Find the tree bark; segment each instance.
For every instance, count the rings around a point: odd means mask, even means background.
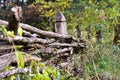
[[[7,42],[11,41],[15,42],[17,44],[28,44],[37,43],[46,44],[51,43],[55,41],[54,39],[49,40],[45,39],[37,38],[33,37],[35,38],[31,38],[25,37],[16,36],[12,38],[7,39],[9,38],[0,38],[0,41],[9,41]]]
[[[64,52],[69,51],[73,48],[71,47],[60,49],[53,48],[47,47],[48,48],[43,48],[32,51],[26,51],[26,53],[33,54],[42,54],[40,55],[50,54],[53,55],[51,54],[55,55],[54,54],[66,53]]]
[[[24,74],[28,72],[29,72],[29,68],[18,68],[14,69],[3,72],[0,73],[0,80],[3,78],[5,78],[15,74]]]
[[[52,43],[47,45],[50,46],[55,47],[53,46],[57,47],[55,46],[66,47],[84,47],[84,44],[80,43],[70,43],[72,44],[66,43]]]

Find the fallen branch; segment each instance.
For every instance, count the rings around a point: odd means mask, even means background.
[[[63,53],[69,51],[70,51],[74,48],[70,47],[67,47],[69,48],[59,49],[57,52],[58,54]]]
[[[7,54],[0,56],[0,72],[2,70],[7,66],[12,63],[15,63],[16,61],[16,57],[15,53],[7,53]],[[38,61],[42,60],[41,59],[35,56],[28,54],[24,52],[21,52],[23,56],[24,62],[28,62],[32,60]]]
[[[53,46],[51,47],[55,46],[54,47],[58,46],[63,47],[80,47],[78,46],[83,47],[84,47],[84,44],[80,43],[71,43],[73,44],[65,43],[50,43],[52,44],[48,44],[48,46]]]
[[[28,51],[25,53],[34,54],[41,54],[39,53],[44,54],[48,54],[57,53],[55,48],[51,48],[49,47],[47,48],[43,47],[43,48],[32,51]]]
[[[24,74],[30,71],[29,68],[17,68],[3,72],[0,73],[0,80],[3,78],[6,78],[12,75],[17,74]]]
[[[56,61],[59,59],[58,57],[64,56],[68,56],[67,57],[71,55],[70,53],[65,54],[65,52],[71,51],[69,52],[71,52],[73,48],[71,47],[67,47],[69,48],[59,49],[57,52],[57,54],[52,55],[52,57],[48,59],[43,63],[46,65],[50,65],[50,63],[52,63]],[[64,54],[61,54],[62,53]],[[53,67],[53,64],[52,65]],[[57,60],[56,60],[56,59],[57,59]]]
[[[32,38],[24,37],[16,36],[12,38],[7,39],[9,38],[0,38],[0,41],[11,41],[16,42],[20,44],[23,43],[30,44],[35,43],[39,43],[46,44],[51,43],[55,41],[54,39],[49,40],[38,38]]]
[[[39,35],[30,33],[30,32],[23,30],[23,36],[30,37],[39,37]]]
[[[32,51],[26,51],[26,53],[33,54],[41,54],[39,53],[44,54],[54,54],[52,55],[57,54],[64,53],[68,51],[70,51],[74,48],[70,47],[61,49],[52,48],[48,47],[49,48],[43,48]]]
[[[44,46],[40,44],[35,43],[37,44],[28,44],[23,47],[27,48],[25,47],[31,48],[40,49]]]
[[[13,45],[0,45],[0,51],[5,50],[7,50],[14,49]]]

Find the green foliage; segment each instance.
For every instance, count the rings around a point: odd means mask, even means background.
[[[24,59],[22,54],[19,50],[18,51],[16,47],[15,51],[16,57],[18,68],[23,68],[24,66]]]
[[[65,9],[70,7],[70,5],[73,0],[57,0],[53,2],[52,1],[40,0],[36,0],[35,3],[35,4],[39,5],[40,16],[45,19],[41,22],[35,25],[36,26],[40,28],[40,29],[49,30],[54,30],[54,16],[56,13],[56,12],[60,11],[64,12]]]
[[[15,36],[13,31],[7,31],[7,35],[10,37],[14,37]]]
[[[46,66],[42,63],[38,62],[40,63],[33,62],[31,63],[32,71],[32,72],[28,74],[31,76],[32,80],[52,80],[53,79],[62,80],[62,76],[61,78],[60,73],[56,68],[52,67]],[[40,69],[41,71],[42,72],[39,71]],[[38,68],[39,66],[39,70]]]
[[[6,28],[2,25],[0,25],[0,31],[5,35],[7,35],[7,31]]]
[[[20,26],[18,29],[18,33],[21,37],[23,33],[23,31],[21,27]]]
[[[65,9],[64,13],[65,13],[67,19],[68,27],[68,31],[70,35],[72,33],[71,28],[73,31],[78,24],[79,26],[79,28],[83,31],[85,31],[89,26],[90,32],[91,37],[93,37],[97,34],[95,34],[99,28],[99,26],[103,25],[102,26],[102,33],[104,34],[106,34],[102,37],[111,35],[113,36],[114,27],[114,23],[115,24],[118,22],[116,18],[119,14],[119,11],[120,1],[116,0],[106,0],[108,1],[104,0],[98,0],[100,1],[96,0],[76,0],[71,3],[71,7],[69,9]],[[73,34],[72,34],[73,36],[75,35]],[[112,39],[109,39],[111,40],[112,40]],[[114,37],[111,37],[112,38]]]
[[[5,26],[0,25],[0,30],[3,34],[4,36],[8,37],[9,36],[10,37],[14,37],[14,32],[12,31],[7,31],[5,27]]]
[[[114,51],[120,51],[119,47],[118,50],[116,50],[111,47],[113,45],[107,46],[106,46],[102,44],[101,45],[97,45],[93,47],[95,49],[91,49],[93,50],[87,55],[86,54],[87,58],[87,61],[85,61],[85,66],[87,66],[83,69],[85,69],[85,73],[84,75],[88,74],[89,76],[98,75],[102,77],[106,77],[107,79],[111,77],[111,76],[116,80],[120,75],[119,76],[120,70],[119,72],[120,66],[118,60],[119,55],[120,57],[119,53],[115,53]],[[94,56],[91,56],[92,55]]]
[[[0,25],[0,31],[5,35],[10,37],[14,37],[15,36],[13,31],[7,31],[5,27],[5,26]],[[23,31],[21,27],[20,26],[18,29],[18,33],[21,37],[23,33]]]
[[[54,2],[49,1],[47,2],[44,0],[36,0],[36,4],[38,4],[42,5],[40,11],[41,9],[42,14],[47,17],[51,17],[52,16],[58,11],[64,11],[64,9],[70,7],[70,5],[73,0],[57,0]]]
[[[119,51],[120,53],[120,49],[119,47],[107,44],[100,44],[92,42],[91,42],[87,44],[87,48],[84,53],[75,54],[74,57],[73,63],[72,61],[71,63],[73,67],[74,68],[78,69],[79,68],[83,69],[83,74],[79,75],[80,76],[76,79],[80,79],[81,78],[85,80],[101,80],[101,78],[105,78],[103,79],[107,80],[111,78],[114,80],[118,80],[120,79],[119,75],[120,77],[120,65],[119,65],[120,63],[119,58],[120,56]]]

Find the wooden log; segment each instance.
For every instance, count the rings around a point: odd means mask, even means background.
[[[48,46],[57,47],[55,46],[66,47],[84,47],[84,43],[75,43],[77,42],[73,43],[69,44],[70,43],[59,43],[53,42],[55,43],[48,44]]]
[[[37,43],[35,44],[30,44],[23,46],[25,47],[29,47],[33,48],[40,49],[44,46],[42,45]]]
[[[22,44],[22,43],[26,44],[39,43],[46,44],[51,43],[55,41],[54,39],[49,40],[38,38],[32,38],[24,37],[16,36],[12,38],[7,39],[9,38],[0,38],[0,41],[12,41],[18,44]]]
[[[12,63],[18,62],[16,61],[16,57],[15,53],[7,53],[7,54],[0,56],[0,71],[4,69],[4,68]],[[23,56],[24,62],[27,62],[33,60],[38,61],[42,60],[41,59],[37,57],[24,52],[21,52],[21,53]]]
[[[47,54],[52,54],[57,52],[55,48],[46,47],[48,48],[42,47],[44,48],[33,50],[35,51],[26,51],[26,53],[33,54],[44,54],[42,55]]]
[[[70,51],[74,48],[70,47],[67,47],[69,48],[59,49],[57,52],[58,54],[63,53],[69,51]]]
[[[26,51],[26,53],[33,54],[54,54],[52,55],[56,54],[65,53],[67,51],[69,51],[73,49],[72,47],[65,48],[61,49],[59,49],[47,47],[48,48],[43,48],[32,51]]]
[[[0,45],[0,51],[5,50],[9,50],[14,48],[13,45]],[[0,55],[1,55],[1,54],[0,53]]]
[[[0,20],[0,25],[4,25],[6,28],[7,26],[6,25],[8,25],[8,22],[3,20]]]
[[[1,43],[0,47],[0,51],[3,50],[15,49],[14,48],[14,46],[10,44],[4,44],[2,45]],[[22,48],[24,46],[22,45],[15,45],[17,49]],[[35,46],[33,45],[37,46],[37,44],[32,44],[34,45],[30,44],[33,46]],[[39,46],[39,45],[38,44],[38,46]]]
[[[0,73],[0,80],[2,80],[2,78],[5,78],[15,74],[24,74],[30,71],[30,69],[28,68],[17,68],[3,72]]]
[[[55,32],[60,34],[65,35],[67,34],[67,26],[65,17],[61,12],[57,12],[57,14],[55,16]]]
[[[27,24],[19,23],[19,26],[25,30],[29,31],[33,33],[35,33],[39,35],[51,37],[58,38],[71,39],[77,41],[77,39],[72,37],[68,35],[63,35],[49,31],[47,31],[41,30]],[[8,25],[8,22],[7,21],[0,20],[0,25],[6,25],[4,26]]]
[[[70,52],[73,49],[72,47],[68,47],[68,48],[60,49],[58,51],[57,54],[54,54],[54,55],[53,54],[51,58],[47,58],[47,60],[44,62],[45,65],[52,65],[50,64],[51,63],[55,62],[55,60],[60,58],[61,59],[60,57],[62,57],[65,56],[66,58],[69,57],[71,54],[69,53],[68,52]],[[66,54],[67,51],[67,54]],[[53,65],[53,64],[52,64]]]
[[[23,36],[30,37],[41,37],[37,34],[33,34],[27,31],[23,30]]]
[[[12,7],[9,13],[8,18],[8,23],[9,21],[8,26],[8,30],[13,31],[14,31],[14,34],[17,35],[18,27],[20,26],[18,26],[20,21],[22,21],[22,17],[23,19],[22,14],[23,10],[22,12],[22,7],[17,5],[13,7]]]

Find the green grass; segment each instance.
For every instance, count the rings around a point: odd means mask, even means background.
[[[88,50],[87,53],[85,53],[81,55],[83,58],[83,60],[81,61],[84,66],[83,67],[84,71],[83,78],[86,80],[92,79],[96,80],[100,80],[100,78],[105,78],[103,79],[107,80],[111,78],[115,79],[113,80],[118,80],[120,79],[119,75],[120,77],[120,48],[116,47],[118,46],[108,45],[110,46],[103,44],[94,44],[94,47],[92,44],[91,47],[88,47],[90,48],[86,50]]]

